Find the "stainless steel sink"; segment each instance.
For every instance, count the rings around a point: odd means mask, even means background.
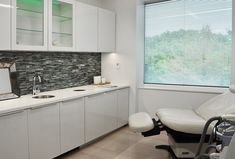
[[[74,91],[82,92],[87,90],[84,89],[77,89],[75,90]]]
[[[35,96],[31,98],[38,99],[43,99],[54,98],[56,96],[52,95],[37,95],[39,96]]]

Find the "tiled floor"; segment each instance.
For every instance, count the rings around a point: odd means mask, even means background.
[[[151,137],[145,138],[142,136],[138,134],[133,133],[127,128],[129,127],[125,127],[105,137],[94,143],[81,148],[79,149],[81,150],[75,150],[66,154],[66,155],[59,157],[59,159],[171,159],[171,157],[169,157],[168,153],[162,150],[157,150],[153,147],[156,145],[165,144],[167,143],[167,138],[166,134],[162,134],[158,136]]]

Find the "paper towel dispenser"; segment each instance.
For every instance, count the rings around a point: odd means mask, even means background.
[[[11,83],[10,72],[9,68],[0,68],[0,94],[4,94],[11,93],[12,91]]]
[[[17,79],[17,74],[16,70],[12,69],[12,66],[15,64],[9,64],[9,62],[7,66],[7,64],[0,63],[0,101],[3,100],[18,98],[20,95],[19,86],[18,88]],[[8,66],[10,67],[7,67]]]

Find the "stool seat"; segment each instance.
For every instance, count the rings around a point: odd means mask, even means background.
[[[142,112],[134,114],[129,117],[129,126],[132,131],[139,133],[146,132],[153,129],[154,128],[154,124],[152,119],[148,114],[144,112]]]

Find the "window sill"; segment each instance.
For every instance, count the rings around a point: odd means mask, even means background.
[[[165,85],[149,84],[144,84],[140,86],[139,85],[139,89],[152,90],[156,90],[171,91],[184,92],[201,93],[205,93],[220,94],[225,92],[228,91],[229,88],[210,87],[206,87],[190,86],[179,86]]]

